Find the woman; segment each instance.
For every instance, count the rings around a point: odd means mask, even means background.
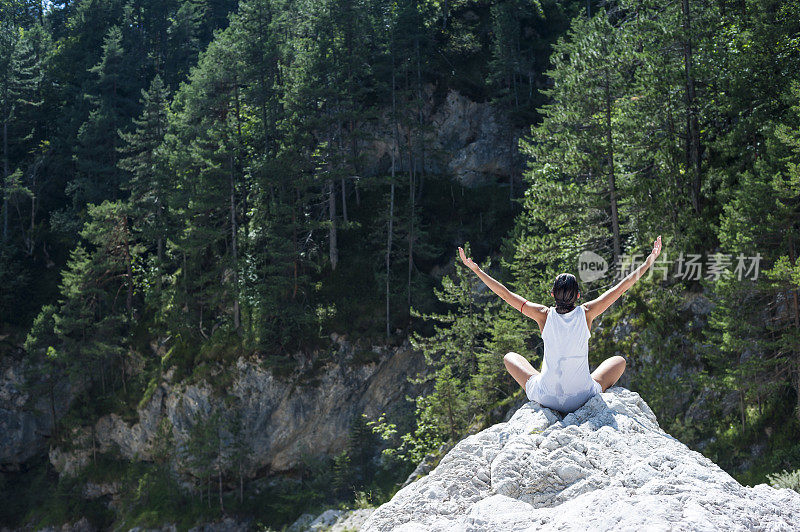
[[[617,382],[624,371],[626,363],[622,356],[614,356],[605,360],[590,375],[588,364],[588,341],[593,320],[601,314],[638,280],[653,263],[661,252],[661,236],[655,240],[652,251],[644,262],[613,287],[594,300],[578,306],[574,305],[580,297],[577,281],[573,275],[565,273],[556,276],[550,295],[555,299],[555,307],[549,307],[531,302],[512,292],[484,272],[459,248],[460,259],[497,295],[527,316],[536,320],[541,330],[544,343],[544,355],[541,372],[537,371],[524,357],[514,352],[507,353],[504,358],[506,369],[525,391],[528,399],[536,401],[546,407],[567,413],[575,411],[594,395],[603,392]]]

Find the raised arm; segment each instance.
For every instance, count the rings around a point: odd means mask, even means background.
[[[653,263],[661,252],[662,245],[661,240],[661,235],[654,242],[653,249],[645,261],[635,270],[630,273],[623,279],[596,299],[592,301],[585,303],[587,321],[590,325],[592,321],[606,310],[625,292],[638,281],[638,280]]]
[[[486,286],[510,305],[527,316],[535,319],[541,328],[546,318],[547,307],[543,305],[531,302],[509,290],[502,284],[481,270],[475,262],[466,256],[463,249],[459,247],[459,254],[461,259],[467,267],[471,270],[483,281]]]

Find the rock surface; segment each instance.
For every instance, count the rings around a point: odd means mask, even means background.
[[[424,369],[424,358],[406,343],[394,349],[374,348],[369,362],[357,364],[350,361],[360,349],[341,337],[337,337],[338,349],[333,356],[332,363],[319,370],[315,380],[301,386],[275,377],[256,360],[240,358],[234,366],[224,370],[232,373],[232,384],[227,388],[233,400],[225,402],[206,381],[194,384],[164,380],[155,389],[151,397],[138,411],[138,422],[130,424],[114,413],[98,419],[94,427],[95,443],[99,452],[113,451],[130,460],[149,460],[160,423],[165,419],[169,421],[176,450],[185,445],[195,424],[213,409],[222,409],[225,417],[242,416],[242,432],[238,434],[248,450],[247,477],[267,468],[271,472],[289,471],[300,462],[304,453],[312,455],[333,454],[347,447],[352,418],[363,413],[373,420],[382,413],[408,406],[404,396],[416,389],[405,378]],[[60,474],[75,475],[91,458],[91,427],[84,427],[71,434],[71,449],[51,448],[50,461]]]
[[[307,513],[302,515],[291,525],[287,528],[287,532],[346,532],[354,530],[360,530],[363,524],[375,509],[373,508],[363,508],[365,509],[345,510],[329,509],[325,511],[317,517]]]
[[[421,111],[425,132],[419,144],[426,150],[415,155],[417,170],[432,174],[448,175],[463,185],[469,187],[495,184],[499,181],[512,183],[516,190],[520,185],[524,159],[518,148],[519,137],[530,132],[525,128],[513,128],[501,110],[486,102],[476,102],[452,89],[445,94],[437,93],[434,84],[424,84]],[[51,408],[46,397],[32,397],[23,390],[24,379],[21,375],[24,363],[0,358],[0,467],[15,468],[32,457],[47,452],[47,441],[53,424]],[[365,140],[358,140],[358,149],[362,156],[357,178],[389,173],[394,152],[397,172],[409,171],[408,138],[416,135],[401,124],[399,128],[400,148],[396,143],[391,108],[385,108],[377,120],[366,122],[360,126]],[[145,422],[137,429],[126,430],[122,419],[108,418],[102,428],[117,433],[116,440],[123,445],[126,457],[144,449],[151,428]],[[56,385],[55,416],[57,420],[65,413],[76,391],[64,380]],[[280,470],[295,460],[294,455],[277,455],[276,464]],[[163,356],[165,347],[154,339],[150,346],[157,355]],[[174,393],[196,394],[202,399],[203,390],[187,390]],[[161,390],[168,396],[172,390],[165,387]],[[300,416],[305,415],[305,408],[300,407]],[[413,118],[417,120],[417,111],[414,107]]]
[[[524,128],[516,129],[511,126],[507,116],[489,103],[474,102],[451,88],[443,97],[437,98],[433,84],[424,84],[420,114],[427,129],[420,143],[425,149],[424,154],[419,149],[415,159],[418,172],[424,168],[425,173],[450,175],[464,186],[472,187],[495,183],[499,179],[520,181],[524,160],[518,149],[520,135],[530,133]],[[365,123],[361,128],[367,141],[359,141],[359,151],[362,155],[361,172],[364,176],[370,176],[390,173],[393,151],[397,171],[406,172],[409,168],[409,160],[405,154],[409,137],[413,137],[417,132],[410,132],[402,123],[398,126],[401,150],[397,147],[390,109],[385,109],[377,123]]]
[[[51,405],[48,396],[41,392],[37,395],[25,388],[33,384],[42,384],[38,382],[29,382],[26,374],[36,372],[37,368],[31,367],[20,350],[20,353],[0,355],[0,468],[14,469],[30,458],[46,450],[46,440],[51,434],[53,423],[53,410],[57,420],[64,414],[75,392],[65,380],[56,383],[53,390],[53,404]]]
[[[788,489],[779,490],[764,484],[745,488],[711,461],[661,430],[654,414],[639,395],[624,388],[613,387],[564,417],[534,402],[525,403],[506,423],[497,424],[458,443],[429,475],[401,489],[392,500],[378,508],[364,524],[363,530],[381,531],[498,530],[556,529],[561,530],[796,530],[800,521],[800,494]]]

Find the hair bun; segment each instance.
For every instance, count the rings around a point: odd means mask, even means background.
[[[567,273],[562,273],[557,276],[554,282],[552,290],[556,305],[555,308],[560,313],[568,312],[574,309],[579,290],[577,280],[574,275]]]

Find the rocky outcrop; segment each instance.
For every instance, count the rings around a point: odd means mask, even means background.
[[[418,145],[424,146],[424,152],[418,150],[415,160],[417,169],[429,174],[447,174],[465,186],[475,186],[513,179],[519,183],[523,165],[523,158],[518,149],[518,142],[521,135],[528,132],[523,129],[515,129],[501,110],[488,103],[477,103],[451,89],[439,102],[433,85],[426,84],[422,92],[422,105],[420,111],[426,131]],[[408,139],[416,134],[399,124],[400,149],[398,150],[391,118],[391,109],[385,109],[377,123],[365,123],[361,129],[364,137],[371,140],[358,142],[358,149],[363,158],[361,172],[366,176],[390,173],[393,150],[397,172],[408,172],[410,162],[407,153]]]
[[[14,469],[30,458],[45,451],[47,438],[51,435],[53,424],[53,413],[57,420],[64,414],[74,393],[66,379],[55,382],[52,392],[53,398],[52,403],[49,394],[49,387],[40,382],[41,378],[33,376],[43,371],[33,366],[24,357],[24,353],[20,350],[19,354],[5,353],[0,357],[0,468]]]
[[[400,490],[392,500],[378,508],[364,524],[363,530],[427,531],[460,530],[527,530],[539,528],[565,530],[795,530],[800,520],[800,494],[791,490],[773,488],[765,484],[745,488],[707,458],[668,435],[659,426],[654,414],[637,393],[615,386],[564,417],[531,401],[517,410],[508,422],[498,424],[460,441],[429,475]]]
[[[406,377],[424,369],[424,358],[406,343],[398,348],[373,347],[370,353],[374,361],[355,364],[352,359],[360,349],[337,336],[338,348],[329,364],[318,370],[313,381],[299,384],[290,379],[278,379],[256,359],[239,358],[234,367],[223,368],[232,384],[226,388],[227,402],[206,380],[192,384],[171,381],[168,375],[155,389],[152,395],[138,411],[138,422],[130,424],[114,413],[103,417],[94,426],[96,451],[117,453],[130,460],[150,460],[162,420],[168,421],[176,451],[184,447],[195,424],[213,410],[220,410],[224,419],[241,418],[240,431],[231,437],[244,444],[248,454],[247,475],[252,477],[257,471],[280,472],[290,470],[300,462],[304,453],[317,455],[338,453],[347,446],[352,418],[363,413],[373,420],[383,413],[406,407],[405,395],[414,392]],[[50,452],[51,463],[61,474],[73,474],[89,461],[91,427],[84,427],[71,436],[72,449],[53,448]]]
[[[347,532],[360,529],[374,510],[374,508],[363,508],[365,509],[346,510],[328,509],[316,517],[312,514],[307,513],[302,515],[285,530],[289,532]]]

